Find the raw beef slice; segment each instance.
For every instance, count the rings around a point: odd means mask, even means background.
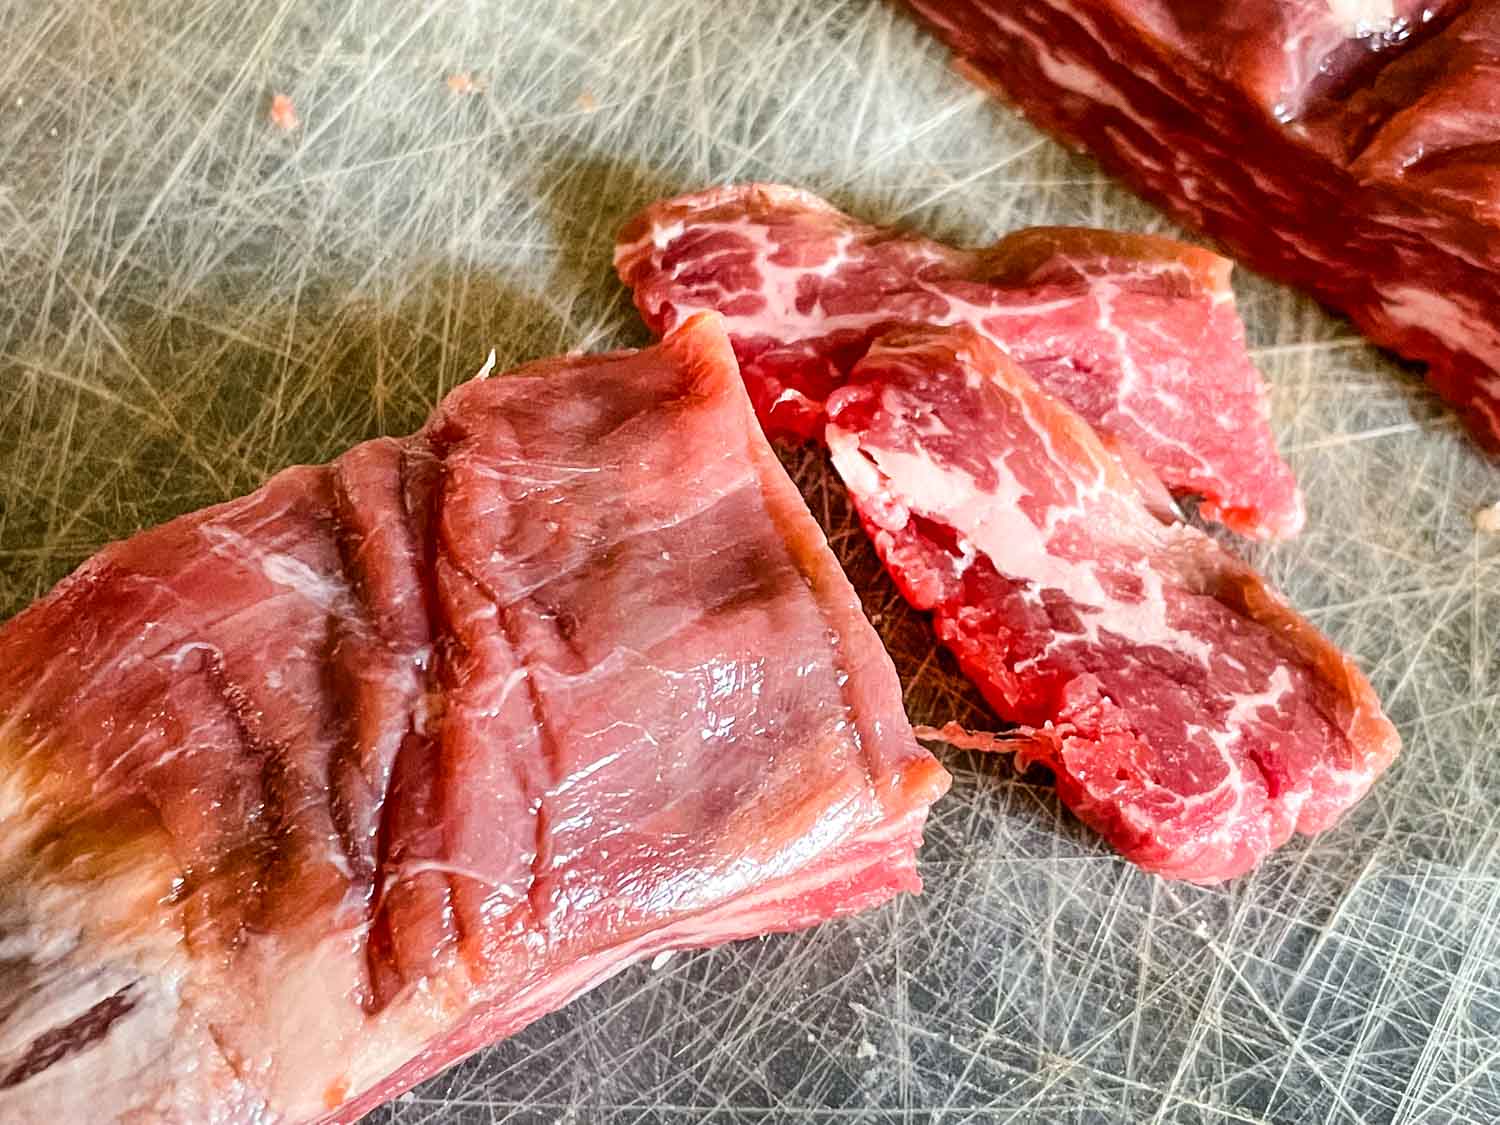
[[[0,633],[0,1121],[347,1122],[473,1050],[515,1031],[637,960],[659,951],[808,926],[920,888],[913,862],[928,805],[946,789],[947,775],[911,736],[893,667],[806,508],[757,428],[721,326],[700,317],[650,351],[552,360],[456,389],[414,438],[366,442],[327,466],[287,469],[255,493],[108,547]]]
[[[964,71],[1013,102],[1039,126],[1092,153],[1107,167],[1182,221],[1212,234],[1254,268],[1300,286],[1346,314],[1375,342],[1429,365],[1428,379],[1488,448],[1500,447],[1500,0],[1244,0],[1216,5],[1187,0],[907,0],[961,59]]]
[[[1158,482],[1130,475],[1078,413],[1054,399],[982,337],[968,329],[924,329],[884,337],[854,368],[849,383],[829,396],[827,438],[837,468],[886,567],[913,606],[932,612],[936,631],[1000,715],[1025,727],[1005,741],[1055,771],[1061,798],[1126,856],[1149,871],[1211,883],[1242,873],[1297,831],[1310,834],[1329,828],[1397,754],[1399,739],[1359,669],[1247,566],[1157,504]]]
[[[616,267],[651,329],[662,333],[700,310],[723,314],[759,415],[771,436],[818,437],[823,423],[824,401],[876,336],[897,324],[969,324],[1001,347],[1050,392],[1064,399],[1099,429],[1134,448],[1175,493],[1204,496],[1202,513],[1251,538],[1289,538],[1301,528],[1305,514],[1295,480],[1275,450],[1263,382],[1248,356],[1229,281],[1230,263],[1212,253],[1160,237],[1070,228],[1039,228],[1013,233],[985,250],[969,251],[855,221],[815,196],[792,188],[754,184],[722,188],[653,204],[624,227],[616,251]]]

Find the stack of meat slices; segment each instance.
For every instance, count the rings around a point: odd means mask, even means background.
[[[1303,522],[1301,498],[1269,432],[1263,385],[1246,353],[1224,259],[1165,239],[1061,228],[1018,233],[983,251],[965,251],[857,222],[815,197],[786,187],[747,184],[653,204],[623,228],[615,263],[648,323],[660,331],[709,308],[723,313],[763,422],[773,434],[823,438],[885,565],[910,603],[932,613],[937,632],[1001,717],[1022,726],[999,740],[947,730],[952,741],[1014,748],[1054,769],[1063,801],[1148,871],[1209,883],[1245,872],[1297,830],[1312,834],[1333,825],[1398,753],[1398,739],[1361,672],[1244,564],[1181,519],[1168,492],[1203,496],[1201,512],[1250,537],[1290,536]]]
[[[812,925],[920,888],[914,865],[926,815],[949,781],[907,723],[895,670],[825,541],[761,432],[825,441],[887,568],[1014,730],[1000,736],[941,731],[952,742],[1013,748],[1055,770],[1063,799],[1129,857],[1150,870],[1207,883],[1243,872],[1291,835],[1331,826],[1397,753],[1396,736],[1359,671],[1247,568],[1179,517],[1172,493],[1201,496],[1204,513],[1254,538],[1291,536],[1304,520],[1295,481],[1276,453],[1221,258],[1161,239],[1066,230],[1029,231],[974,253],[861,225],[802,192],[752,185],[656,204],[627,228],[616,261],[662,344],[646,351],[550,360],[454,390],[416,436],[367,442],[327,466],[289,468],[255,493],[108,547],[0,631],[0,1118],[8,1121],[345,1122],[639,960],[667,950]]]
[[[1046,390],[1069,403],[1104,435],[1139,453],[1172,491],[1202,497],[1201,513],[1252,539],[1283,539],[1299,532],[1304,508],[1294,478],[1275,450],[1263,381],[1248,356],[1229,281],[1231,263],[1207,251],[1158,237],[1072,227],[1022,230],[981,251],[958,250],[927,239],[858,222],[811,194],[784,186],[748,184],[657,202],[628,223],[621,234],[614,263],[650,328],[661,334],[699,311],[723,314],[761,423],[771,437],[819,438],[828,396],[879,334],[902,324],[968,325],[999,346]]]
[[[288,469],[253,494],[108,547],[0,633],[0,1121],[347,1122],[465,1054],[512,1032],[635,961],[670,949],[813,925],[919,888],[914,861],[928,806],[947,789],[947,774],[912,737],[894,668],[802,500],[758,430],[722,329],[701,317],[646,352],[553,360],[455,389],[417,436],[367,442],[327,466]]]

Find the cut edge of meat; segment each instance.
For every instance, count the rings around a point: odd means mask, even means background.
[[[422,1055],[319,1120],[317,1125],[351,1125],[366,1113],[475,1052],[523,1030],[526,1026],[633,966],[664,952],[705,949],[766,934],[795,932],[877,907],[901,893],[920,893],[923,887],[914,862],[928,809],[924,806],[891,823],[886,831],[866,835],[819,866],[782,879],[733,904],[637,936],[622,947],[583,958],[567,974],[545,980],[537,987],[511,998],[503,1009],[480,1009],[464,1027],[425,1046]],[[802,892],[823,893],[832,886],[845,896],[843,904],[835,913],[806,907],[801,914],[788,913],[788,906],[795,908]],[[946,791],[948,783],[945,770],[941,783],[930,788]]]
[[[457,1026],[425,1045],[418,1057],[321,1119],[328,1124],[348,1122],[472,1053],[512,1034],[632,965],[664,951],[711,946],[766,933],[799,930],[874,907],[901,893],[919,893],[923,886],[915,864],[928,809],[948,790],[952,779],[936,758],[918,744],[908,728],[905,752],[871,763],[870,777],[887,819],[811,863],[726,903],[629,937],[623,945],[604,947],[499,1003],[487,999]],[[767,507],[828,625],[829,636],[842,638],[842,656],[851,670],[843,689],[864,695],[848,702],[858,744],[867,748],[870,739],[889,740],[892,733],[862,725],[875,696],[901,697],[895,669],[799,492],[761,434],[720,316],[707,311],[686,318],[667,333],[657,347],[692,377],[690,396],[730,396],[744,416],[748,455],[767,501]],[[637,354],[630,349],[581,357],[553,357],[525,365],[499,378],[546,378],[556,372],[612,363]]]
[[[988,265],[994,263],[988,274],[992,280],[1022,283],[1033,279],[1041,269],[1086,247],[1100,256],[1147,261],[1170,261],[1180,266],[1206,294],[1218,303],[1234,304],[1231,282],[1234,262],[1212,250],[1163,235],[1067,225],[1027,227],[1005,235],[996,243],[978,252]]]
[[[676,325],[658,306],[642,305],[642,286],[656,270],[651,256],[666,249],[682,232],[688,220],[736,218],[747,211],[754,216],[767,216],[788,205],[821,212],[843,227],[862,226],[825,199],[805,189],[778,183],[758,181],[720,185],[654,202],[630,217],[618,231],[612,261],[620,281],[631,289],[638,309],[650,329],[660,335]]]

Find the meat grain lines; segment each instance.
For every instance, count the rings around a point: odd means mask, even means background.
[[[328,466],[288,468],[251,495],[185,516],[106,549],[0,630],[0,927],[4,937],[0,1119],[349,1122],[478,1048],[512,1034],[633,962],[668,951],[810,926],[921,888],[914,862],[928,808],[950,778],[911,735],[894,669],[818,528],[756,425],[725,334],[712,315],[689,321],[654,349],[542,361],[504,378],[477,378],[449,394],[417,435],[362,443]]]
[[[954,245],[980,245],[1037,223],[1165,231],[1157,212],[951,73],[948,54],[895,6],[879,3],[706,5],[680,0],[409,6],[374,0],[355,9],[143,0],[131,22],[100,0],[70,5],[3,7],[8,49],[0,58],[0,202],[13,248],[0,259],[0,613],[16,612],[106,542],[248,489],[287,464],[322,462],[371,435],[406,433],[495,346],[502,370],[532,355],[644,343],[646,335],[597,252],[643,201],[716,183],[772,178],[802,184],[871,222],[913,224]],[[996,1114],[1022,1123],[1084,1117],[1103,1106],[1159,1122],[1494,1120],[1500,1101],[1487,973],[1493,972],[1496,759],[1500,556],[1469,527],[1471,508],[1493,500],[1493,473],[1422,386],[1309,300],[1239,269],[1233,279],[1253,356],[1271,384],[1272,427],[1305,492],[1311,523],[1295,543],[1252,555],[1275,585],[1364,663],[1407,741],[1404,759],[1331,842],[1297,846],[1227,892],[1153,887],[1065,814],[1048,785],[976,756],[946,755],[956,786],[930,822],[924,899],[793,938],[679,957],[656,974],[640,967],[376,1116],[376,1125],[571,1119],[608,1125],[759,1121],[862,1122]],[[912,714],[925,723],[977,716],[972,691],[887,583],[821,454],[792,452],[788,462],[899,661]],[[288,89],[316,141],[284,146],[259,117],[270,88]],[[443,82],[458,67],[491,84],[485,95],[455,100]]]

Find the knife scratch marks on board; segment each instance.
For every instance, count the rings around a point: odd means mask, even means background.
[[[238,493],[291,462],[320,461],[371,434],[407,432],[494,347],[499,368],[549,352],[640,344],[646,337],[609,271],[615,225],[652,198],[746,177],[800,183],[872,221],[904,220],[946,240],[979,244],[1022,224],[1080,222],[1169,231],[1167,221],[952,74],[942,53],[893,5],[856,0],[797,5],[634,0],[399,5],[229,4],[224,0],[84,1],[0,10],[0,216],[9,235],[0,257],[0,612],[12,613],[108,539]],[[956,786],[929,823],[924,898],[794,938],[746,942],[651,972],[640,966],[372,1119],[378,1125],[482,1116],[649,1125],[739,1119],[878,1121],[906,1109],[916,1121],[1072,1119],[1107,1109],[1133,1121],[1500,1121],[1500,805],[1500,662],[1500,540],[1474,534],[1472,511],[1495,500],[1493,473],[1416,381],[1307,300],[1237,270],[1240,306],[1272,389],[1272,421],[1310,500],[1309,530],[1295,542],[1254,554],[1274,582],[1365,664],[1408,740],[1403,762],[1335,834],[1279,852],[1256,876],[1217,891],[1165,887],[1122,864],[1062,812],[1043,773],[1016,775],[1002,757],[951,753]],[[984,706],[884,578],[820,452],[793,449],[782,455],[896,656],[913,719],[985,725]],[[291,144],[268,144],[260,106],[271,88],[297,91],[308,122]],[[458,106],[441,79],[460,65],[490,87]]]

